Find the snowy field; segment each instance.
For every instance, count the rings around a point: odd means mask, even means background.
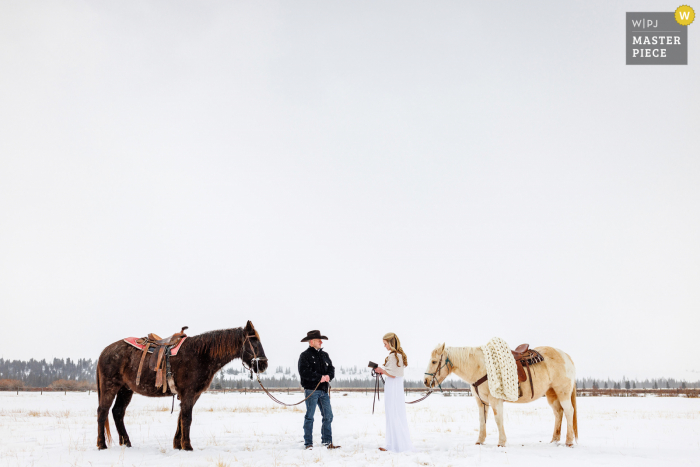
[[[384,426],[383,399],[375,415],[371,415],[372,397],[339,391],[332,394],[334,442],[343,448],[333,451],[317,448],[310,452],[303,450],[302,433],[303,413],[301,409],[276,406],[263,394],[204,394],[196,405],[192,430],[193,452],[176,451],[171,447],[178,412],[170,414],[170,399],[150,399],[134,395],[125,422],[134,448],[127,449],[114,444],[107,452],[96,450],[96,417],[97,395],[84,393],[0,393],[0,466],[176,466],[358,466],[371,465],[394,466],[451,466],[496,465],[541,466],[610,465],[619,466],[700,465],[700,400],[679,398],[578,398],[580,443],[573,448],[550,444],[553,426],[553,415],[544,399],[525,405],[506,404],[505,421],[508,444],[506,448],[497,448],[497,432],[492,416],[489,421],[486,446],[474,446],[478,428],[477,408],[471,397],[444,397],[438,394],[408,409],[411,433],[418,452],[407,454],[382,453],[376,449],[383,444]],[[314,443],[320,446],[320,415],[317,411]],[[289,402],[299,399],[298,394],[278,396]],[[117,434],[110,414],[112,434]]]

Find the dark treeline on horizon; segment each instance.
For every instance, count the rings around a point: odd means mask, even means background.
[[[96,362],[91,359],[61,359],[55,358],[51,361],[30,359],[29,361],[0,359],[0,379],[20,380],[26,387],[46,387],[56,380],[83,381],[95,383]],[[577,380],[577,388],[582,389],[667,389],[700,388],[700,381],[691,382],[668,378],[662,378],[639,380],[631,380],[623,377],[622,380],[583,378]],[[249,379],[246,371],[239,366],[239,362],[232,362],[217,375],[212,383],[212,389],[228,389],[257,388],[257,381]],[[332,387],[344,388],[374,387],[374,380],[368,368],[342,367],[336,368],[336,378]],[[287,388],[299,388],[299,379],[294,368],[278,366],[273,371],[271,367],[261,378],[266,387]],[[455,377],[451,377],[443,383],[443,388],[465,388],[470,385]],[[423,388],[423,381],[407,379],[404,383],[406,388]]]
[[[26,387],[47,387],[53,382],[60,379],[78,381],[86,381],[90,383],[95,383],[95,377],[96,363],[89,359],[79,359],[75,361],[69,358],[65,359],[54,358],[50,363],[45,360],[38,361],[31,358],[29,361],[15,360],[7,360],[0,358],[0,379],[12,379],[22,381]]]
[[[631,380],[624,378],[620,380],[585,378],[576,380],[578,389],[675,389],[700,388],[700,381],[691,382],[679,380],[672,378],[663,378],[639,380]]]

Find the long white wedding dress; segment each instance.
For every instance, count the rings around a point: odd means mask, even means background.
[[[413,447],[410,436],[406,413],[403,374],[403,366],[396,365],[397,359],[395,355],[391,354],[385,368],[391,374],[401,373],[393,378],[387,376],[384,387],[386,423],[386,450],[393,452],[399,452],[412,451]],[[398,358],[402,359],[400,353]]]

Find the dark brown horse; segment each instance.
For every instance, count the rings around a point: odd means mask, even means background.
[[[252,324],[249,320],[245,327],[214,331],[187,338],[183,343],[177,354],[170,359],[174,380],[180,401],[180,411],[177,428],[173,443],[175,449],[193,450],[190,440],[190,426],[192,422],[192,410],[201,393],[207,389],[218,371],[235,358],[241,358],[252,370],[263,372],[268,366],[260,338]],[[119,436],[120,445],[132,446],[124,425],[125,412],[134,392],[149,397],[167,397],[173,395],[169,386],[164,394],[161,388],[155,388],[155,373],[146,367],[142,373],[139,386],[135,383],[142,352],[121,339],[105,348],[99,358],[97,368],[97,386],[99,401],[98,412],[98,429],[97,448],[106,450],[105,431],[110,444],[111,440],[108,418],[109,409],[116,396],[112,413]]]

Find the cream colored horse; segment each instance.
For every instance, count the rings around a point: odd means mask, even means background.
[[[549,404],[554,411],[555,421],[552,442],[560,442],[562,418],[566,414],[567,427],[566,446],[573,446],[574,438],[578,441],[577,420],[575,366],[569,355],[562,351],[551,347],[539,347],[534,348],[544,357],[544,361],[530,366],[533,382],[533,389],[531,393],[529,381],[521,383],[522,395],[515,403],[529,403],[546,395]],[[480,347],[445,347],[444,342],[433,350],[424,381],[427,387],[434,388],[450,374],[454,373],[472,386],[472,391],[479,409],[480,429],[476,444],[483,444],[486,437],[486,420],[488,413],[485,407],[492,407],[499,432],[499,446],[506,446],[506,437],[503,426],[503,400],[491,396],[487,381],[478,386],[478,396],[472,385],[486,374],[486,367],[483,352]]]

